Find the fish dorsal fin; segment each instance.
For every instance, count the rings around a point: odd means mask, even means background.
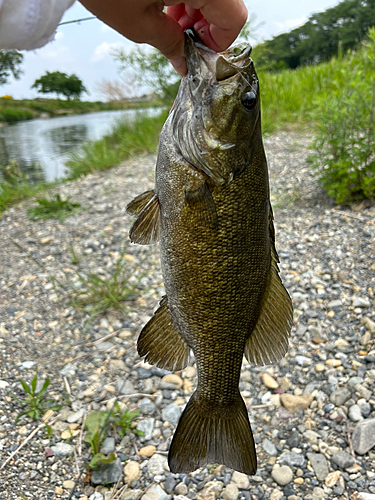
[[[130,240],[134,243],[146,245],[155,243],[159,240],[160,232],[160,207],[158,197],[154,194],[140,212],[136,220],[132,226],[129,233]],[[130,203],[131,210],[135,211],[138,210],[147,197],[145,195],[145,199],[136,201],[144,195],[141,195]]]
[[[154,196],[155,194],[154,190],[149,190],[139,195],[128,204],[126,208],[126,211],[129,215],[138,216],[140,213]]]
[[[187,344],[173,324],[170,314],[166,297],[160,302],[160,306],[156,311],[153,316],[143,329],[138,339],[137,346],[138,352],[140,356],[145,356],[145,361],[165,369],[172,371],[176,371],[181,370],[187,366],[189,357],[190,350]]]
[[[215,203],[209,188],[206,182],[201,183],[190,186],[185,192],[185,198],[187,207],[191,214],[191,222],[192,226],[197,225],[210,228],[211,229],[217,229],[218,223],[216,208]]]
[[[264,365],[271,364],[281,359],[286,353],[288,349],[288,340],[292,325],[293,319],[293,309],[290,297],[282,283],[279,274],[278,263],[279,261],[275,246],[275,235],[274,231],[272,210],[271,208],[270,213],[271,262],[270,277],[258,320],[254,328],[246,342],[244,354],[248,361],[256,365]]]

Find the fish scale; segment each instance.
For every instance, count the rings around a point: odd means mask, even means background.
[[[275,362],[286,353],[292,320],[291,299],[280,281],[274,237],[273,217],[269,198],[268,171],[261,135],[258,83],[248,45],[219,54],[207,49],[190,30],[186,37],[186,51],[188,74],[182,81],[176,101],[161,133],[156,171],[155,189],[139,196],[128,205],[128,212],[137,217],[130,231],[131,241],[145,244],[160,241],[161,264],[166,294],[154,315],[143,329],[138,340],[138,352],[149,362],[170,370],[181,370],[187,365],[191,349],[197,364],[198,384],[181,417],[171,444],[168,459],[171,472],[185,473],[211,462],[224,464],[246,474],[254,474],[256,470],[256,452],[246,407],[239,391],[239,382],[243,354],[251,363],[262,364]]]

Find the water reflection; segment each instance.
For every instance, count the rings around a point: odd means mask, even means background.
[[[7,175],[5,168],[13,159],[19,164],[22,172],[27,175],[32,182],[39,181],[41,177],[47,182],[65,175],[65,163],[68,159],[71,152],[79,149],[82,144],[90,140],[96,140],[109,133],[117,120],[124,117],[129,120],[133,120],[137,111],[133,110],[125,111],[112,111],[60,117],[45,120],[41,119],[22,122],[0,128],[0,178],[5,179]],[[145,109],[138,112],[154,115],[158,111],[154,109]]]

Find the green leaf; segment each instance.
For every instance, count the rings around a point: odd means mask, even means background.
[[[116,460],[116,455],[113,453],[111,453],[107,456],[102,453],[96,453],[92,458],[89,463],[89,466],[93,469],[98,467],[102,464],[107,464],[111,463]]]
[[[31,396],[32,396],[32,392],[31,388],[26,382],[21,379],[20,378],[20,382],[25,392],[26,392]]]
[[[37,385],[37,375],[36,373],[32,380],[31,384],[32,394],[35,394],[35,392]]]
[[[41,389],[38,394],[40,395],[46,391],[50,383],[50,381],[48,377],[47,377]]]

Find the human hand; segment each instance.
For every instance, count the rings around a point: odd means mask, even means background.
[[[177,0],[81,0],[82,4],[100,19],[129,39],[138,43],[147,43],[158,49],[164,56],[168,58],[178,73],[183,76],[187,70],[186,61],[184,55],[184,30],[189,27],[194,27],[203,42],[209,47],[216,51],[225,50],[237,37],[247,18],[247,10],[242,0],[187,0],[184,4]],[[165,5],[167,8],[166,13],[162,12]]]

